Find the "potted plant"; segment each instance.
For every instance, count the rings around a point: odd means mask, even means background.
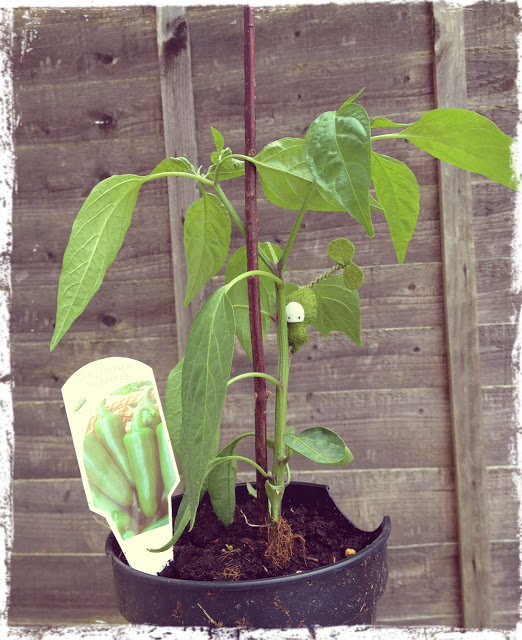
[[[202,194],[187,210],[184,228],[188,278],[185,304],[189,303],[226,263],[225,283],[205,301],[192,325],[184,358],[174,367],[167,380],[165,408],[168,429],[185,481],[185,493],[174,498],[176,517],[171,541],[162,549],[177,544],[171,577],[146,575],[127,566],[112,534],[107,541],[107,552],[112,559],[120,610],[132,622],[191,626],[208,624],[282,627],[286,626],[369,623],[374,619],[375,604],[384,591],[387,576],[386,543],[391,527],[387,517],[374,532],[362,532],[340,513],[324,487],[289,482],[291,457],[297,454],[322,465],[344,466],[354,457],[340,436],[321,425],[302,431],[287,423],[286,412],[291,357],[306,345],[311,327],[326,335],[340,331],[360,345],[359,289],[365,276],[356,262],[356,248],[348,238],[335,238],[324,248],[333,266],[309,283],[289,283],[285,278],[286,268],[306,211],[344,211],[373,237],[372,211],[385,216],[398,259],[402,264],[419,215],[419,188],[414,174],[405,164],[376,150],[381,139],[403,139],[441,160],[516,189],[517,181],[512,171],[511,139],[486,117],[463,109],[436,109],[423,114],[415,123],[399,124],[379,115],[371,119],[358,101],[361,91],[320,115],[311,124],[304,138],[282,138],[269,143],[256,155],[233,153],[218,130],[212,129],[215,146],[208,169],[196,168],[187,158],[167,158],[145,177],[132,174],[108,177],[93,189],[75,219],[64,257],[58,292],[57,319],[51,346],[52,351],[99,288],[125,237],[141,187],[150,181],[167,177],[195,180]],[[243,177],[255,166],[266,198],[274,205],[297,213],[284,246],[256,241],[226,196],[222,182]],[[236,381],[250,377],[267,381],[275,391],[274,432],[270,438],[257,425],[220,449],[220,421],[227,388]],[[352,540],[341,553],[330,550],[326,567],[309,551],[310,539],[288,523],[297,510],[304,521],[322,516]],[[263,372],[263,339],[272,323],[277,334],[277,371]],[[209,546],[219,568],[201,577],[196,556],[205,554],[202,540],[209,529],[218,544]],[[230,379],[236,337],[253,361],[255,369]],[[249,464],[256,469],[256,484],[236,485],[237,462]],[[247,237],[247,244],[228,257],[232,223]],[[256,459],[236,455],[239,441],[253,437],[256,442]],[[242,562],[267,572],[242,581],[248,573]],[[263,460],[263,447],[272,450],[271,468]],[[233,543],[222,532],[238,530]],[[185,575],[188,563],[197,579]]]

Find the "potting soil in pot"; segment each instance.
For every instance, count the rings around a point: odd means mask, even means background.
[[[199,507],[193,531],[185,531],[174,547],[174,558],[158,575],[171,578],[204,581],[233,581],[285,576],[332,564],[362,550],[376,538],[376,533],[359,531],[335,509],[325,513],[323,504],[320,514],[316,507],[306,507],[300,504],[293,504],[291,495],[284,497],[283,517],[292,529],[284,532],[286,536],[291,536],[292,555],[288,560],[274,559],[268,548],[268,527],[251,526],[257,523],[256,501],[248,495],[245,500],[237,499],[234,523],[226,527],[218,520],[206,496]]]

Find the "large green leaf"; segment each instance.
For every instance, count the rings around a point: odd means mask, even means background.
[[[384,207],[384,211],[390,233],[399,263],[403,263],[409,242],[415,229],[419,215],[420,199],[419,187],[414,173],[403,163],[396,159],[372,152],[372,179],[377,197]]]
[[[182,377],[183,357],[171,371],[167,379],[165,398],[165,416],[170,439],[174,451],[179,458],[180,441],[180,437],[182,417],[181,383]]]
[[[232,363],[235,330],[234,315],[231,303],[225,293],[226,288],[222,287],[209,297],[193,321],[187,343],[183,365],[181,386],[182,406],[182,418],[179,453],[186,488],[189,498],[192,525],[193,525],[209,460],[217,455],[222,410]]]
[[[317,184],[339,202],[350,215],[361,224],[371,238],[374,234],[369,209],[369,188],[371,176],[371,151],[369,118],[365,110],[359,104],[345,104],[336,112],[325,112],[310,125],[306,141],[306,157],[311,173]]]
[[[313,290],[316,295],[318,306],[317,317],[310,323],[326,337],[332,331],[340,331],[353,340],[356,344],[361,345],[360,334],[360,309],[358,292],[346,289],[343,278],[343,274],[329,276],[314,286]]]
[[[307,429],[298,434],[286,433],[283,437],[285,444],[291,449],[297,453],[319,464],[334,465],[342,463],[346,464],[351,453],[347,454],[347,448],[343,440],[339,435],[332,431],[323,427],[318,426]]]
[[[79,211],[74,222],[68,244],[64,255],[62,269],[58,287],[56,324],[50,347],[52,351],[101,286],[106,271],[113,262],[121,246],[130,223],[140,188],[144,181],[142,177],[130,174],[110,177],[95,186]]]
[[[307,164],[305,154],[305,140],[298,138],[284,138],[268,144],[251,160],[256,166],[260,179],[263,191],[268,200],[277,206],[291,210],[299,210],[304,200],[309,193],[314,181]],[[332,197],[316,186],[307,200],[307,209],[314,211],[346,211],[343,207]]]
[[[185,307],[198,294],[201,289],[220,269],[224,263],[229,251],[231,232],[231,221],[224,206],[216,195],[204,192],[202,197],[192,203],[186,213],[184,228],[184,239],[185,255],[187,266],[187,284],[185,300]]]
[[[512,166],[512,139],[501,131],[492,121],[474,112],[461,109],[436,109],[427,112],[414,124],[396,135],[406,139],[419,148],[439,159],[466,170],[478,173],[511,188],[516,188],[517,183]]]
[[[234,308],[236,328],[236,333],[241,344],[252,361],[252,354],[249,315],[248,309]],[[239,275],[247,271],[246,252],[246,247],[244,246],[234,252],[227,263],[225,278],[227,284]],[[272,280],[264,277],[259,277],[261,310],[271,314],[274,310],[276,295],[275,286]],[[227,295],[233,305],[248,306],[248,286],[245,278],[234,285]],[[263,315],[262,319],[263,339],[265,339],[271,320]],[[275,254],[277,260],[281,257],[282,251],[277,245],[272,244],[271,247]],[[270,243],[263,243],[258,246],[263,248],[268,255],[270,255]],[[268,268],[263,261],[259,261],[259,270],[269,272]]]

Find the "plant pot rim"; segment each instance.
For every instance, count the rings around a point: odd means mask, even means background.
[[[283,576],[234,581],[209,581],[185,580],[177,578],[169,578],[142,572],[121,561],[114,551],[115,535],[111,532],[106,539],[105,554],[113,559],[111,560],[121,566],[124,570],[141,575],[142,579],[159,580],[172,584],[182,584],[195,590],[208,591],[210,587],[214,589],[218,588],[227,591],[235,591],[247,589],[263,589],[271,586],[275,586],[283,580],[287,583],[300,582],[306,581],[309,575],[322,576],[344,568],[348,569],[364,561],[369,555],[374,553],[386,543],[389,537],[391,529],[391,521],[389,516],[384,516],[382,522],[373,532],[380,531],[378,537],[361,551],[352,556],[333,564],[307,570],[297,574],[291,574]],[[296,481],[291,484],[303,486],[312,486],[316,488],[323,488],[329,493],[328,485]],[[247,483],[238,483],[235,487],[245,487]],[[342,513],[332,497],[330,496],[337,509]]]

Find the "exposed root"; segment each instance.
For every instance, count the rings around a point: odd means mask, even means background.
[[[293,534],[290,524],[283,518],[278,521],[273,521],[270,531],[265,555],[273,568],[284,568],[289,564],[294,552],[294,542],[297,540],[301,542],[302,553],[306,564],[305,547],[305,540],[303,536],[299,534]]]
[[[241,577],[241,569],[239,563],[233,562],[229,562],[224,568],[222,574],[224,579],[230,581],[238,581]]]
[[[215,621],[207,612],[199,602],[196,602],[197,605],[202,611],[206,617],[211,623],[217,627],[222,627],[224,626],[223,622],[219,621]]]

